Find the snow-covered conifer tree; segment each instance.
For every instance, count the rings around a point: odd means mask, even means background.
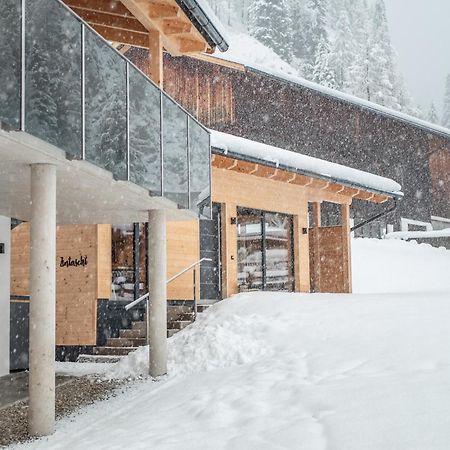
[[[335,80],[334,73],[330,65],[330,51],[328,43],[326,39],[322,38],[319,42],[317,47],[315,61],[313,69],[313,74],[312,80],[317,83],[330,88],[335,88]]]
[[[438,117],[435,105],[434,106],[434,102],[432,102],[430,106],[430,109],[428,115],[427,120],[432,123],[437,124],[439,120]]]
[[[369,60],[368,83],[368,99],[374,102],[397,110],[401,109],[398,100],[395,95],[395,76],[394,55],[390,39],[385,5],[383,0],[376,0],[373,9],[371,35],[369,41],[369,49],[368,56]]]
[[[341,7],[336,24],[336,31],[332,46],[330,59],[335,78],[336,88],[343,91],[347,85],[348,75],[348,70],[354,60],[353,45],[353,38],[350,26],[348,12],[345,7]]]
[[[447,77],[446,85],[446,89],[444,97],[443,113],[442,120],[442,125],[445,127],[450,128],[450,73]]]
[[[249,33],[262,43],[273,50],[287,62],[291,61],[292,57],[292,22],[288,0],[253,0],[249,10]]]

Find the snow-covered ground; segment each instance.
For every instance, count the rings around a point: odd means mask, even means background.
[[[414,241],[408,242],[398,240],[354,239],[352,243],[353,289],[354,293],[391,293],[450,292],[450,251],[443,248],[435,248],[428,244],[418,244]]]
[[[39,449],[117,449],[122,448],[166,450],[214,449],[391,450],[448,450],[450,442],[450,285],[443,285],[442,292],[427,292],[429,278],[425,277],[419,293],[356,294],[352,295],[313,295],[270,293],[241,294],[212,307],[191,326],[169,340],[169,376],[158,382],[141,380],[123,394],[88,408],[81,415],[59,421],[55,435],[24,446]],[[373,275],[370,290],[383,291],[391,287],[381,288],[390,269],[388,262],[393,258],[418,264],[422,255],[424,271],[433,271],[441,264],[446,275],[450,272],[450,252],[404,242],[363,240],[354,243],[354,260],[364,262],[365,275],[360,267],[355,272],[356,281],[369,273],[371,257],[387,267]],[[106,376],[120,377],[145,373],[147,353],[144,347],[108,369]],[[412,278],[418,274],[407,267],[395,270],[396,279],[404,283],[409,272]],[[439,262],[429,267],[435,255]]]

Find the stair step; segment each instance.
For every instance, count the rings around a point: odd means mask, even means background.
[[[94,355],[103,355],[120,356],[124,356],[136,350],[136,347],[110,347],[107,346],[103,347],[94,347],[93,352]]]
[[[147,327],[147,323],[144,321],[140,321],[136,322],[133,322],[132,325],[132,330],[138,330],[144,333],[146,333]]]
[[[201,313],[208,309],[211,305],[197,305],[197,312],[200,313]]]
[[[137,339],[141,338],[145,339],[146,337],[146,331],[138,330],[140,329],[123,329],[119,331],[119,336],[120,338],[131,339]]]
[[[179,329],[168,329],[167,332],[167,336],[168,338],[172,337],[172,336],[180,331]]]
[[[116,355],[118,356],[104,355],[94,355],[80,354],[77,359],[78,364],[79,363],[114,363],[119,362],[122,358],[122,356]]]
[[[183,329],[189,325],[192,324],[192,321],[174,321],[168,323],[168,329],[170,330],[174,329],[178,330],[182,330]]]
[[[118,337],[120,338],[111,338],[107,339],[106,347],[137,347],[141,346],[146,345],[146,339],[144,338],[124,338]]]
[[[177,312],[180,314],[184,313],[188,313],[192,312],[193,308],[192,306],[182,305],[168,305],[167,310],[173,312]]]

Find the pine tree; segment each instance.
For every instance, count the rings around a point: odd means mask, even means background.
[[[292,57],[292,22],[289,8],[289,4],[287,0],[253,0],[249,10],[249,30],[250,34],[263,44],[272,49],[287,62],[291,61]]]
[[[294,42],[297,50],[295,54],[301,56],[302,66],[302,71],[305,77],[309,79],[314,79],[314,72],[317,62],[317,58],[324,54],[324,50],[330,48],[327,26],[328,0],[307,0],[303,8],[304,17],[302,23],[303,32],[300,31],[296,34],[301,34],[298,39],[294,35]],[[299,50],[299,46],[303,46],[303,50]],[[295,27],[298,28],[298,23]]]
[[[369,61],[368,82],[368,100],[398,110],[400,107],[398,100],[395,96],[394,88],[395,84],[394,57],[393,51],[390,40],[386,11],[384,0],[376,0],[373,10],[371,37],[370,35],[368,57]]]
[[[293,56],[292,63],[306,79],[310,76],[310,71],[313,61],[314,51],[311,46],[311,36],[313,25],[313,13],[309,8],[306,0],[291,0],[291,6],[293,25],[292,45],[293,51]]]
[[[351,94],[364,99],[368,99],[368,74],[369,66],[368,56],[369,28],[369,9],[366,0],[355,0],[352,2],[347,2],[346,8],[349,19],[349,24],[352,35],[350,44],[352,48],[351,55],[351,61],[347,69],[347,74],[345,82],[344,91]]]
[[[330,66],[330,51],[327,40],[323,38],[319,41],[316,53],[315,62],[313,69],[313,75],[312,80],[317,83],[329,88],[335,88],[336,83],[335,82],[334,72]]]
[[[348,81],[348,70],[352,63],[354,58],[352,45],[353,39],[349,20],[348,11],[343,7],[340,11],[336,26],[336,32],[334,40],[332,44],[331,54],[330,58],[335,77],[336,85],[336,89],[343,90],[347,87]]]
[[[430,106],[430,109],[428,115],[428,121],[435,124],[438,124],[439,119],[438,118],[437,112],[433,101]]]
[[[442,122],[441,122],[444,127],[450,128],[450,73],[447,77],[446,85],[446,89],[444,97],[443,114],[442,118]]]

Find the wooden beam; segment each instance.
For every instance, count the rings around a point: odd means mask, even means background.
[[[149,76],[162,90],[163,86],[163,47],[161,35],[159,31],[155,30],[151,30],[148,35],[149,49]]]
[[[148,31],[154,31],[156,30],[163,34],[162,24],[155,18],[163,18],[178,17],[179,12],[177,7],[173,5],[168,5],[164,3],[145,0],[121,0],[126,7],[143,25]],[[180,56],[177,42],[175,42],[162,34],[161,37],[163,47],[173,56]]]
[[[168,5],[167,3],[163,3],[155,1],[147,1],[138,1],[137,3],[145,4],[144,6],[148,8],[148,13],[151,18],[155,19],[159,19],[174,18],[179,17],[180,13],[180,9],[176,6],[172,5]]]
[[[245,65],[229,61],[206,54],[202,53],[190,55],[190,57],[196,59],[224,67],[230,68],[234,70],[239,71],[244,73],[246,70]]]
[[[313,222],[312,227],[319,228],[321,227],[321,203],[319,202],[315,202],[311,205],[313,205]]]
[[[196,40],[192,39],[183,38],[179,38],[178,40],[179,46],[179,50],[182,54],[203,52],[207,50],[207,44],[203,41]]]
[[[101,35],[107,40],[121,44],[130,45],[137,47],[144,48],[148,48],[148,35],[127,31],[116,29],[101,25],[94,24],[90,25]]]
[[[85,10],[85,11],[102,12],[121,17],[133,17],[133,15],[120,1],[116,0],[64,0],[67,5],[73,9],[74,8]]]
[[[342,258],[343,282],[343,292],[348,293],[352,293],[352,282],[351,259],[351,243],[350,220],[350,205],[344,204],[341,205],[342,227],[342,238],[343,254]]]
[[[231,170],[241,173],[245,173],[248,174],[253,173],[256,169],[256,164],[251,162],[241,161],[235,160],[236,164],[228,169]]]
[[[95,11],[86,10],[74,7],[72,8],[75,13],[90,24],[93,25],[99,25],[106,26],[111,28],[124,30],[134,32],[142,33],[146,35],[148,32],[144,26],[139,21],[133,17],[125,17],[112,14]]]
[[[371,200],[372,201],[378,203],[383,203],[387,202],[390,198],[390,197],[386,195],[376,194],[375,194]]]
[[[188,22],[178,19],[166,19],[162,21],[162,25],[165,35],[172,35],[189,34],[192,28],[192,23]]]

